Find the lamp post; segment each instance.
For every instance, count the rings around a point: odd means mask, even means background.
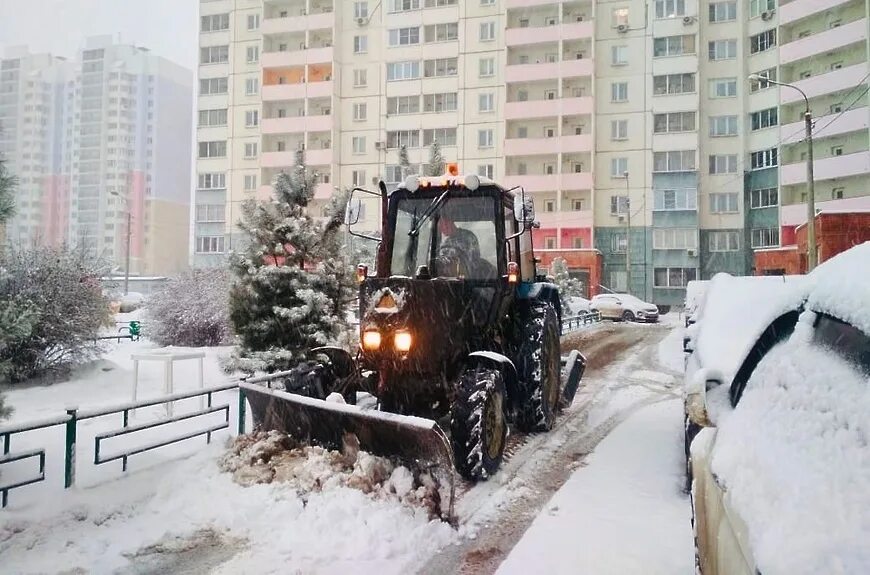
[[[631,209],[630,202],[629,179],[629,172],[625,171],[623,174],[626,184],[626,200],[625,204],[626,208],[627,223],[626,228],[626,293],[630,294],[631,270],[630,236],[631,228]]]
[[[113,191],[109,194],[123,199],[126,207],[126,218],[127,222],[126,237],[125,275],[124,282],[124,293],[126,296],[129,292],[130,254],[131,256],[131,211],[128,203],[126,197],[121,196],[117,191]]]
[[[747,78],[752,81],[763,82],[794,89],[800,93],[806,104],[804,115],[805,129],[805,136],[807,143],[807,162],[806,166],[807,178],[807,272],[811,271],[817,266],[817,252],[815,228],[815,203],[813,161],[812,116],[808,99],[804,91],[794,85],[769,79],[757,74],[752,74]]]

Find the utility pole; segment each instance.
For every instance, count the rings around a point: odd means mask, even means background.
[[[129,292],[129,281],[130,267],[131,245],[131,212],[128,204],[127,209],[126,251],[125,262],[124,292],[126,296]]]
[[[626,293],[631,294],[630,284],[631,286],[631,241],[630,237],[631,227],[631,210],[629,184],[629,173],[624,171],[624,176],[626,183],[626,214],[627,218],[626,233]]]

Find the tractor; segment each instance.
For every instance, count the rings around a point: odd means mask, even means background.
[[[359,202],[353,194],[373,194],[380,198],[382,227],[380,237],[356,233],[352,216],[347,222],[351,234],[379,242],[374,273],[362,264],[356,269],[359,286],[359,347],[353,354],[337,346],[312,349],[311,360],[289,371],[247,380],[241,386],[252,407],[255,423],[266,429],[280,429],[304,441],[337,447],[352,434],[364,450],[419,461],[428,457],[449,462],[463,478],[476,481],[495,474],[503,459],[509,425],[522,432],[549,431],[553,426],[558,409],[572,401],[585,367],[585,358],[575,350],[563,361],[560,350],[562,308],[557,287],[537,272],[531,233],[536,226],[532,198],[521,188],[507,190],[481,175],[460,176],[454,164],[443,177],[410,176],[390,193],[382,181],[377,192],[355,188],[350,199],[350,212]],[[373,408],[354,405],[360,391],[377,399]],[[280,380],[284,390],[263,386]]]

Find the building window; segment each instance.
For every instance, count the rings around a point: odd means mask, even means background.
[[[726,252],[739,251],[740,236],[739,232],[733,231],[711,231],[709,234],[708,247],[710,252]]]
[[[775,67],[770,69],[764,70],[755,73],[762,78],[758,80],[750,80],[750,92],[753,93],[771,87],[775,85],[767,81],[764,79],[776,80],[777,76]]]
[[[392,29],[388,31],[388,41],[390,47],[413,45],[419,44],[420,40],[420,31],[419,27],[408,27],[404,28]]]
[[[492,180],[494,179],[494,165],[492,164],[477,165],[477,174]]]
[[[481,58],[479,62],[479,77],[490,77],[494,76],[495,72],[495,58]]]
[[[420,134],[418,130],[404,130],[400,131],[391,131],[387,132],[387,148],[399,148],[403,146],[407,148],[416,148],[420,147]]]
[[[653,249],[661,250],[680,249],[696,249],[698,244],[698,233],[696,229],[692,228],[660,228],[653,230]]]
[[[259,78],[247,78],[246,81],[246,95],[255,95],[259,93]]]
[[[544,212],[548,213],[552,213],[556,211],[556,201],[551,199],[547,199],[549,200],[544,200]]]
[[[247,17],[247,30],[251,31],[259,29],[260,25],[260,14],[249,14]]]
[[[610,211],[611,215],[619,215],[628,213],[629,203],[629,196],[622,196],[616,195],[611,197],[611,202]]]
[[[198,174],[198,190],[220,190],[225,189],[225,173],[219,172],[215,173],[204,173]]]
[[[653,172],[668,172],[693,171],[696,169],[695,160],[695,150],[684,150],[682,151],[654,152],[654,161]]]
[[[209,32],[220,31],[229,29],[229,14],[217,14],[213,15],[201,16],[201,32]]]
[[[624,140],[628,138],[628,125],[627,120],[612,120],[611,123],[611,140]]]
[[[738,119],[736,115],[727,115],[723,116],[711,116],[709,119],[709,135],[712,137],[719,137],[736,136],[738,132]]]
[[[425,4],[424,4],[426,8],[441,7],[452,5],[456,5],[459,0],[425,0]]]
[[[478,148],[490,148],[494,146],[494,131],[491,129],[486,129],[484,130],[478,130]]]
[[[733,59],[737,57],[737,43],[735,39],[728,39],[724,40],[709,41],[708,45],[708,55],[710,61]]]
[[[750,153],[751,169],[761,169],[778,166],[778,149],[776,148],[769,149]]]
[[[571,200],[571,207],[572,211],[583,211],[585,207],[584,199],[575,198]]]
[[[390,0],[388,8],[388,11],[392,13],[398,12],[402,12],[420,9],[420,0]]]
[[[257,175],[244,175],[244,191],[255,191],[257,187]]]
[[[226,94],[228,89],[228,79],[224,76],[219,78],[201,79],[199,84],[200,90],[200,95],[205,95]]]
[[[435,77],[456,76],[458,69],[458,59],[454,57],[452,58],[443,58],[427,60],[424,60],[424,77]]]
[[[435,142],[442,146],[455,146],[457,142],[457,132],[456,128],[439,128],[437,129],[427,129],[423,130],[423,146],[429,146]]]
[[[367,103],[353,103],[353,117],[354,121],[365,121],[367,118]]]
[[[670,113],[654,114],[654,133],[671,133],[690,132],[696,130],[696,116],[695,112],[676,112]]]
[[[709,4],[709,20],[711,23],[732,21],[737,19],[737,5],[736,1],[725,1],[723,2],[714,2]]]
[[[614,292],[621,293],[627,292],[627,272],[624,270],[616,270],[610,272],[610,287]],[[624,254],[624,249],[623,252],[619,252]]]
[[[674,74],[655,76],[653,78],[654,95],[662,95],[691,93],[695,92],[695,73],[682,73],[680,74]]]
[[[611,85],[611,102],[628,102],[628,82],[612,82]]]
[[[225,240],[224,236],[198,236],[196,239],[196,249],[197,253],[224,253],[224,244]]]
[[[623,232],[619,232],[611,234],[611,253],[625,253],[627,246],[627,235]]]
[[[685,288],[689,282],[697,280],[697,272],[696,268],[654,268],[654,286],[661,288]]]
[[[738,193],[712,193],[709,195],[710,209],[710,213],[714,214],[731,213],[739,213],[738,198]]]
[[[479,95],[479,103],[478,108],[480,113],[490,112],[494,111],[494,93],[483,93]]]
[[[771,29],[750,37],[750,53],[753,54],[767,50],[776,46],[776,29]]]
[[[629,9],[626,7],[620,7],[612,10],[612,27],[629,26]]]
[[[778,124],[778,108],[776,107],[771,108],[751,113],[750,116],[751,129],[754,131],[775,126]]]
[[[775,247],[779,245],[779,229],[774,227],[775,228],[761,228],[751,230],[751,248],[760,248]]]
[[[838,199],[843,199],[844,195],[845,189],[844,187],[833,187],[831,193],[831,198],[835,200]]]
[[[547,236],[549,237],[545,237],[545,249],[556,249],[557,247],[557,238],[552,236]]]
[[[696,50],[695,45],[695,35],[679,35],[674,36],[655,38],[653,46],[654,49],[653,58],[662,57],[685,55],[695,54]]]
[[[387,63],[387,81],[399,81],[403,80],[416,79],[420,77],[420,61],[403,61],[401,62],[395,62]]]
[[[617,157],[611,159],[611,178],[625,178],[625,175],[628,171],[628,158],[624,157]]]
[[[367,69],[355,69],[353,72],[354,87],[363,87],[367,86]]]
[[[749,17],[754,18],[760,16],[764,12],[774,10],[776,7],[776,0],[749,0]]]
[[[364,20],[368,18],[368,2],[364,1],[358,1],[354,2],[353,9],[354,19],[364,19]]]
[[[752,209],[769,207],[774,207],[778,205],[778,189],[774,187],[770,188],[755,189],[750,191],[750,206]]]
[[[620,66],[628,64],[628,46],[621,45],[619,46],[612,46],[611,51],[612,61],[612,65],[616,66]]]
[[[259,62],[259,46],[248,46],[246,49],[247,63],[251,64]]]
[[[352,174],[352,186],[362,186],[366,185],[365,178],[366,180],[366,172],[363,170],[353,170],[351,176]]]
[[[352,139],[352,144],[353,154],[359,155],[361,154],[365,154],[366,150],[366,138],[362,136],[354,136]]]
[[[685,0],[655,0],[655,17],[658,19],[672,18],[681,17],[686,15],[686,9]]]
[[[415,95],[413,96],[405,96],[391,97],[387,99],[387,115],[395,115],[414,114],[420,112],[420,97]]]
[[[209,158],[226,157],[226,141],[214,141],[210,142],[199,142],[198,147],[198,158]]]
[[[454,92],[452,93],[425,94],[423,97],[423,108],[424,112],[443,112],[456,111],[458,107],[458,94]]]
[[[200,47],[200,63],[204,65],[209,64],[224,63],[228,62],[229,50],[228,45],[224,45],[220,46]]]
[[[710,98],[720,98],[737,97],[737,82],[736,78],[718,78],[710,80],[709,84]]]
[[[479,28],[479,41],[493,41],[495,38],[495,22],[491,21],[487,22],[480,23]]]
[[[259,110],[249,110],[245,112],[245,123],[246,127],[255,127],[259,125]]]
[[[200,110],[198,114],[198,124],[200,127],[219,126],[227,126],[227,109],[218,109],[216,110]]]
[[[654,211],[697,210],[697,190],[692,188],[685,189],[665,190],[654,190]]]
[[[366,35],[356,35],[353,39],[353,54],[362,54],[367,53],[367,49],[368,45]]]
[[[258,142],[253,142],[251,143],[245,143],[244,148],[244,155],[245,159],[253,159],[257,157],[258,153]]]
[[[737,154],[731,154],[729,155],[709,155],[709,174],[728,174],[737,172]]]
[[[424,29],[424,41],[428,43],[431,42],[438,42],[453,41],[458,39],[458,23],[454,22],[452,23],[446,23],[427,25]]]

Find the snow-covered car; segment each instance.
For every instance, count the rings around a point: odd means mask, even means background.
[[[738,358],[736,371],[725,362],[712,361],[690,374],[686,404],[692,421],[703,428],[691,444],[692,496],[698,562],[703,575],[802,573],[870,573],[870,441],[870,242],[853,248],[822,264],[801,282],[783,282],[790,287],[765,308],[759,308],[767,326],[750,344],[738,343],[719,351]],[[708,334],[710,316],[728,313],[709,301],[695,354],[712,351],[713,339],[729,340],[728,333]]]
[[[620,293],[600,294],[593,297],[590,301],[590,308],[599,311],[602,319],[649,322],[657,322],[659,317],[658,307],[653,304],[644,301],[632,295]]]
[[[703,301],[704,295],[711,280],[692,280],[687,283],[684,309],[685,317],[685,327],[689,326],[697,321],[698,313],[700,307]]]
[[[568,298],[568,311],[570,315],[578,315],[578,314],[591,311],[590,300],[577,296]]]

